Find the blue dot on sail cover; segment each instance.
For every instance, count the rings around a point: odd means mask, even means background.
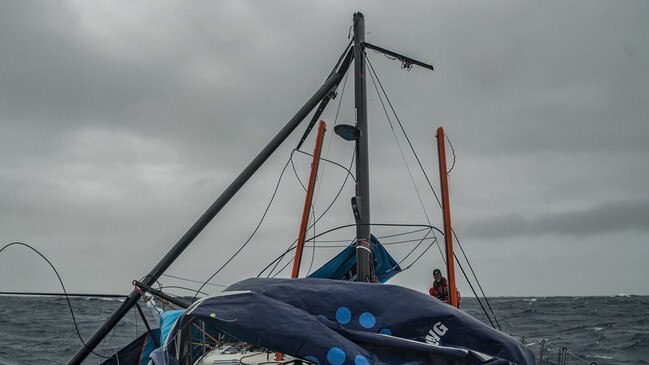
[[[320,364],[319,360],[313,356],[305,356],[305,358],[304,359],[309,361],[310,362],[317,364]]]
[[[345,307],[341,307],[337,309],[335,316],[336,316],[336,320],[341,324],[348,324],[351,320],[352,315],[350,310]]]
[[[368,329],[373,328],[376,323],[376,319],[373,314],[372,314],[368,312],[365,312],[360,315],[359,320],[360,325],[365,328]]]
[[[361,355],[357,355],[354,360],[354,364],[357,365],[370,365],[370,364],[367,358]]]
[[[343,350],[339,348],[335,347],[333,347],[328,351],[327,355],[327,359],[331,365],[341,365],[345,362],[346,356]]]
[[[390,335],[392,334],[391,330],[387,328],[384,328],[380,330],[379,333],[383,334]]]

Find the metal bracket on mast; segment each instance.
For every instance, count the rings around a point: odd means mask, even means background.
[[[355,219],[356,225],[361,225],[362,223],[362,218],[359,211],[358,204],[358,200],[360,200],[360,198],[356,197],[352,197],[351,199],[351,203],[353,214]]]

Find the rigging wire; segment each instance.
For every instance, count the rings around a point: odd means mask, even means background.
[[[416,233],[428,230],[427,228],[424,228],[416,230],[401,233],[382,236],[376,236],[374,237],[378,239],[389,238],[399,236],[408,235],[414,233]],[[323,243],[336,243],[347,242],[350,240],[319,240],[316,242]],[[382,244],[384,244],[383,241]]]
[[[160,276],[164,276],[176,279],[183,281],[197,283],[203,283],[202,281],[185,278],[168,274],[163,274]],[[213,283],[208,283],[205,285],[217,286],[225,288],[229,287],[229,285],[225,285]]]
[[[202,285],[199,289],[200,290],[213,278],[229,264],[243,249],[250,241],[254,236],[258,230],[262,223],[275,197],[281,181],[283,175],[288,165],[292,160],[292,157],[295,150],[290,153],[289,159],[283,168],[274,191],[270,200],[257,226],[254,230],[250,236],[238,250],[209,278]],[[345,50],[332,70],[332,75],[338,67],[342,62],[353,42],[354,41],[350,41]],[[333,203],[325,210],[325,211],[320,217],[324,216],[329,209]],[[345,80],[345,84],[343,87],[343,92],[345,87],[347,78],[347,72],[346,74]],[[345,182],[346,182],[349,175],[346,175]],[[196,299],[196,295],[195,295],[192,301]],[[338,197],[339,192],[334,200]],[[313,224],[314,224],[318,221],[316,220]]]
[[[338,118],[344,97],[349,73],[345,73],[345,76],[342,89],[339,97],[338,98],[338,104],[335,115],[334,119],[334,123],[333,128],[337,125]],[[314,201],[317,202],[321,185],[323,180],[327,165],[324,165],[322,171],[320,180],[318,183],[316,191],[314,198]],[[333,134],[330,134],[328,143],[327,148],[325,152],[323,160],[328,161],[326,158],[328,157],[333,139]],[[353,177],[354,181],[357,181],[353,175],[349,169],[348,171]]]
[[[502,331],[501,327],[491,306],[489,300],[488,300],[474,271],[470,262],[467,257],[465,252],[455,231],[451,228],[452,233],[461,250],[462,253],[473,275],[476,279],[476,282],[483,296],[490,311],[494,318],[494,320],[498,326],[499,330]],[[458,263],[464,274],[464,271],[459,263],[459,259]],[[454,252],[454,256],[457,258]]]
[[[443,235],[443,233],[440,229],[436,227],[431,225],[421,224],[408,224],[386,223],[369,223],[367,224],[349,224],[337,226],[320,233],[309,239],[312,240],[319,237],[337,230],[351,227],[355,227],[364,225],[386,227],[424,227],[427,229],[435,230]],[[295,240],[285,252],[281,254],[275,259],[265,268],[262,271],[257,277],[258,277],[267,269],[274,264],[277,266],[276,262],[278,262],[287,254],[291,251],[295,249]],[[273,277],[277,276],[288,264],[287,264],[277,273]],[[270,273],[269,275],[266,277],[270,277]]]
[[[377,75],[366,54],[364,54],[365,59],[370,67],[370,77],[372,81],[378,96],[393,135],[401,155],[403,161],[405,165],[414,189],[418,198],[421,207],[425,217],[430,226],[431,222],[422,199],[418,188],[400,143],[395,131],[392,121],[386,108],[385,104],[377,86],[378,75]],[[438,241],[437,242],[437,246],[443,261],[445,258]],[[385,96],[387,97],[387,93]]]
[[[496,327],[490,317],[481,301],[477,295],[477,294],[471,283],[468,279],[468,277],[456,254],[454,253],[453,255],[458,265],[466,279],[470,287],[483,311],[487,317],[493,328],[497,328]],[[488,302],[487,298],[485,296],[485,301]],[[498,327],[500,330],[500,326],[498,323]],[[494,320],[496,320],[495,316],[494,315]]]
[[[314,224],[324,217],[335,203],[341,194],[347,182],[350,175],[350,169],[354,162],[355,156],[355,150],[353,151],[349,169],[345,170],[349,172],[345,176],[345,177],[339,189],[329,205],[317,219],[315,219]],[[288,249],[276,259],[270,262],[256,277],[259,277],[267,270],[272,266],[275,265],[270,271],[267,277],[271,276],[273,271],[276,269],[279,262],[278,260],[282,260],[287,253],[291,251],[293,246],[297,241],[297,239],[290,244]],[[320,235],[314,235],[314,239]],[[310,229],[311,225],[307,228]]]
[[[0,248],[0,253],[9,247],[14,246],[22,246],[27,248],[31,250],[43,258],[52,269],[57,277],[64,294],[72,318],[76,333],[79,339],[84,347],[88,348],[80,333],[79,329],[69,297],[63,281],[58,271],[50,261],[40,252],[36,249],[30,245],[22,242],[12,242]],[[93,349],[91,353],[101,358],[108,359],[109,357],[96,353]]]
[[[188,291],[192,292],[196,292],[196,289],[187,287],[172,285],[165,285],[160,288],[162,289],[179,289]],[[202,291],[199,291],[199,294],[208,295],[210,294]]]
[[[455,166],[456,160],[456,156],[455,151],[452,144],[450,139],[448,136],[448,134],[444,134],[445,138],[448,143],[452,153],[453,158],[451,166],[447,172],[447,175],[450,175],[450,173],[453,169]]]
[[[401,260],[398,264],[400,265],[402,263],[421,245],[428,236],[428,234],[432,232],[434,230],[430,229],[423,238],[419,240],[419,241],[411,251],[404,257]]]
[[[297,180],[305,192],[306,194],[307,190],[307,189],[305,185],[303,184],[295,167],[295,165],[292,156],[291,158],[291,163],[294,174]],[[316,216],[315,205],[312,200],[310,203],[310,209],[311,213],[308,218]],[[311,263],[307,272],[307,276],[310,271],[312,267],[313,261],[314,261],[315,249],[313,249],[312,252]],[[316,230],[316,224],[315,221],[312,225],[313,231],[315,236]],[[297,151],[301,151],[298,149],[294,150]],[[308,225],[308,220],[307,223]]]
[[[394,108],[384,88],[369,59],[366,57],[367,62],[379,85],[398,124],[422,172],[440,208],[442,207],[441,202],[417,154]],[[458,265],[461,269],[467,281],[478,301],[483,308],[484,309],[477,294],[470,283],[469,279],[461,265],[460,261],[457,260]],[[465,259],[470,267],[470,262],[463,249],[460,242],[457,238],[456,234],[452,229],[453,235],[457,241],[458,245],[462,251]],[[480,284],[476,274],[472,271],[473,275],[481,290],[484,300],[488,303],[490,303]],[[489,316],[485,309],[485,313],[489,318]],[[491,308],[490,304],[487,305]],[[491,311],[493,315],[493,310],[491,310]],[[495,313],[494,318],[495,320]]]
[[[269,201],[260,220],[255,228],[251,234],[248,238],[230,258],[205,281],[201,285],[190,302],[194,302],[196,299],[199,291],[203,289],[205,285],[223,270],[241,251],[245,248],[255,235],[261,226],[273,202],[279,188],[283,176],[291,160],[293,155],[293,150],[290,155],[288,160],[281,171],[277,182],[275,188]]]
[[[417,257],[412,263],[405,267],[403,267],[402,266],[401,271],[404,271],[410,269],[426,252],[436,243],[437,239],[435,236],[433,243],[432,241]]]
[[[346,71],[341,92],[338,98],[338,103],[333,123],[333,129],[337,124],[342,104],[344,99],[349,73]],[[355,177],[351,172],[351,164],[349,169],[347,169],[342,165],[327,159],[329,154],[334,135],[330,133],[326,151],[323,158],[321,155],[320,159],[337,165],[347,170],[349,175],[356,181]],[[327,165],[323,165],[317,184],[312,202],[314,206],[317,204],[322,184],[323,183]],[[312,251],[311,261],[307,273],[309,276],[315,257],[315,247]],[[313,222],[313,234],[316,235],[316,226],[317,220]],[[316,218],[315,209],[313,211],[313,217]],[[353,41],[350,41],[348,48],[352,45]],[[313,243],[315,246],[315,241]]]
[[[327,158],[320,158],[321,161],[324,161],[330,163],[339,167],[347,171],[347,172],[351,178],[355,181],[357,180],[356,179],[353,173],[350,168],[346,167],[343,165],[334,161],[326,159]],[[299,149],[297,149],[294,151],[303,154],[307,156],[313,157],[314,156],[310,153],[306,152]],[[318,180],[321,181],[322,177],[323,176]],[[304,189],[304,185],[302,185],[303,187]]]
[[[407,161],[404,153],[398,138],[397,137],[392,121],[387,110],[381,94],[378,89],[375,78],[374,72],[370,72],[370,78],[373,83],[386,117],[387,121],[400,153],[403,162],[405,166],[419,201],[421,207],[427,222],[430,224],[430,219],[426,210],[418,188],[415,181],[411,170]],[[367,58],[365,54],[366,61]]]
[[[414,239],[397,241],[379,242],[384,246],[395,245],[409,243],[418,242],[422,239],[418,238],[420,239]],[[317,246],[320,248],[344,248],[349,246],[349,244],[347,245],[323,245]],[[425,239],[426,241],[430,240],[434,240],[437,238],[435,237],[426,237]],[[349,240],[336,240],[336,242],[349,242]],[[319,242],[323,242],[321,241],[316,241]]]

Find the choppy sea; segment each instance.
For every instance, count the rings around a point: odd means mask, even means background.
[[[543,348],[543,364],[558,364],[561,348],[566,347],[565,364],[649,364],[649,296],[615,296],[611,297],[502,297],[489,299],[491,306],[503,331],[521,340],[535,352],[539,361],[539,351]],[[0,296],[0,365],[29,364],[65,364],[80,345],[66,300],[62,298],[42,297],[20,297]],[[88,338],[119,304],[118,300],[71,298],[72,305],[82,338]],[[99,347],[96,352],[101,355],[108,356],[146,330],[135,310],[123,319],[117,328]],[[462,309],[477,318],[489,324],[477,301],[471,297],[462,301]],[[85,363],[90,364],[101,364],[102,358],[92,354]]]

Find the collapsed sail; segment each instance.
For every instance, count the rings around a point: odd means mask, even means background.
[[[160,329],[155,329],[150,332],[146,332],[112,356],[101,363],[101,365],[147,365],[149,361],[149,357],[153,350],[157,348],[156,344],[160,343]]]
[[[419,364],[444,363],[467,364],[509,364],[530,365],[535,363],[534,356],[527,348],[511,337],[487,326],[463,312],[419,292],[396,286],[309,278],[299,279],[250,279],[235,284],[219,295],[203,299],[191,306],[178,321],[172,333],[179,333],[197,323],[255,346],[281,352],[317,364],[341,365],[346,364]],[[196,351],[184,343],[174,343],[178,338],[172,338],[151,355],[157,365],[176,363],[178,358],[185,359]],[[186,339],[195,337],[189,334]]]
[[[356,243],[354,242],[332,259],[307,277],[341,280],[355,280],[356,274]],[[370,247],[374,264],[375,274],[380,282],[385,283],[402,269],[380,242],[372,235],[370,241]]]

